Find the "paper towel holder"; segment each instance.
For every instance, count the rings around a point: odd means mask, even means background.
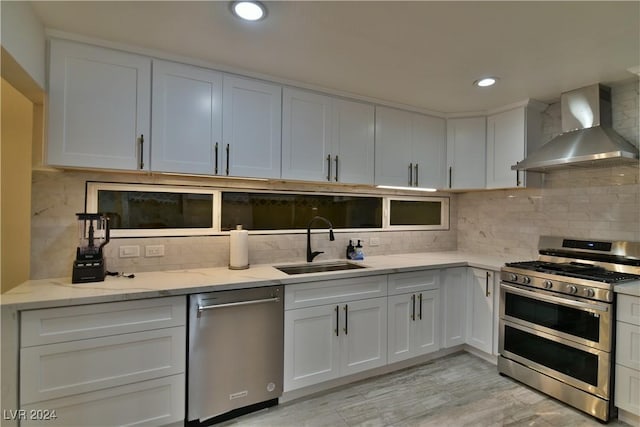
[[[242,225],[237,225],[235,230],[230,231],[230,257],[228,269],[233,270],[240,270],[249,269],[250,266],[248,262],[248,243],[245,241],[248,237],[248,231],[242,229]],[[246,255],[246,264],[238,265],[232,265],[233,259],[233,246],[235,239],[231,236],[241,231],[244,235],[245,243],[244,241],[245,247]]]

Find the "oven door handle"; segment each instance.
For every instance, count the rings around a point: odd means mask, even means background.
[[[609,307],[602,305],[582,302],[544,294],[538,292],[534,292],[501,282],[501,287],[509,292],[520,295],[545,301],[559,304],[565,306],[586,309],[593,311],[603,312],[605,313],[609,311]]]

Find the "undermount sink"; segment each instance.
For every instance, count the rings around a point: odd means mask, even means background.
[[[289,275],[304,274],[312,273],[336,271],[356,269],[366,268],[366,266],[348,262],[328,262],[324,263],[311,264],[309,263],[295,265],[279,266],[275,266],[275,268]]]

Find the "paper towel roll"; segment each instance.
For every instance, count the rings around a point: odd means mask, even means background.
[[[243,230],[241,225],[238,225],[235,230],[230,231],[230,256],[229,269],[236,270],[245,269],[249,268],[248,257],[248,230]]]

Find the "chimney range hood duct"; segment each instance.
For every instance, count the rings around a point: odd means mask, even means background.
[[[522,161],[511,167],[512,170],[545,171],[552,168],[556,169],[577,166],[587,167],[608,166],[627,164],[638,164],[639,152],[635,146],[627,141],[611,128],[611,93],[608,87],[597,84],[561,94],[561,108],[562,134],[551,140],[529,155]]]

